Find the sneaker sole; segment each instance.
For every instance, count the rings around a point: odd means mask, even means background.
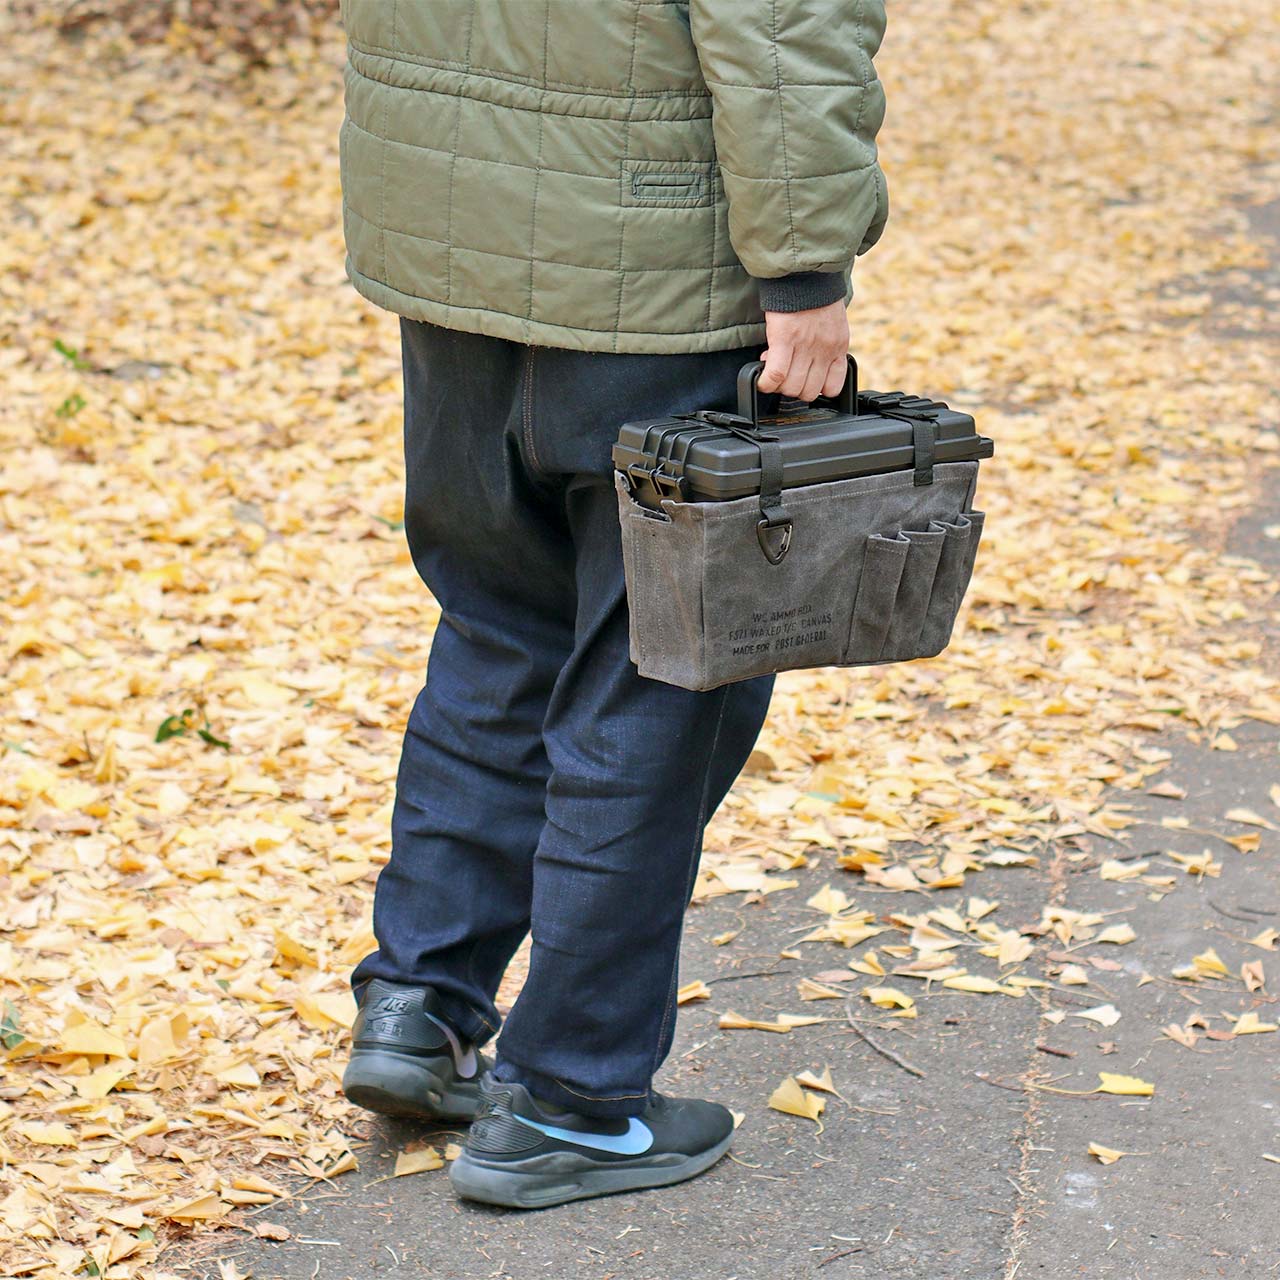
[[[543,1208],[578,1200],[674,1184],[690,1179],[712,1167],[728,1150],[734,1137],[732,1133],[708,1150],[692,1155],[667,1154],[648,1161],[604,1165],[570,1152],[547,1154],[523,1161],[487,1162],[464,1151],[450,1166],[449,1175],[454,1190],[464,1198],[506,1207],[530,1209]]]
[[[454,1121],[471,1121],[479,1105],[479,1077],[470,1081],[458,1079],[450,1058],[424,1059],[387,1050],[354,1050],[343,1077],[343,1091],[348,1100],[361,1108],[391,1117]]]

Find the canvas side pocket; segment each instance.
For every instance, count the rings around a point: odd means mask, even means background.
[[[892,620],[895,603],[911,547],[910,541],[901,535],[890,537],[874,534],[866,539],[861,573],[852,615],[850,630],[843,660],[845,664],[873,663],[879,661]]]
[[[935,521],[932,526],[942,530],[945,538],[925,621],[919,640],[919,656],[930,657],[942,652],[950,641],[952,629],[971,576],[984,519],[984,513],[973,511],[961,514],[952,522]]]
[[[629,618],[630,655],[640,675],[689,688],[702,688],[704,680],[702,594],[698,549],[702,530],[686,521],[676,522],[666,514],[650,512],[634,501],[619,482],[622,545]]]
[[[902,530],[898,536],[908,541],[908,551],[893,609],[889,627],[880,656],[881,661],[906,660],[920,656],[920,640],[934,586],[939,560],[945,541],[945,531],[934,527],[937,522],[931,522],[928,530]]]

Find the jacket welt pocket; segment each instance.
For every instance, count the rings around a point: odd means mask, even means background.
[[[622,164],[621,187],[621,201],[623,205],[637,207],[664,206],[682,208],[705,206],[713,202],[715,191],[714,165],[706,162],[624,160]]]

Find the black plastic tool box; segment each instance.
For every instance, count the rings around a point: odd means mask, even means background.
[[[759,396],[756,385],[761,365],[746,365],[738,381],[738,414],[706,411],[624,424],[612,452],[614,466],[625,477],[634,500],[655,510],[662,499],[696,502],[725,501],[760,492],[762,453],[754,437],[762,433],[776,437],[781,449],[783,489],[913,468],[915,457],[913,442],[916,423],[924,419],[935,426],[934,461],[940,463],[986,459],[993,455],[993,441],[977,433],[973,418],[942,403],[898,392],[857,391],[857,366],[851,356],[845,387],[837,398],[816,400],[812,405]]]

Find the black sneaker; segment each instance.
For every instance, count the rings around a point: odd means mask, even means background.
[[[715,1102],[653,1095],[642,1116],[608,1120],[561,1111],[535,1099],[522,1085],[486,1078],[481,1087],[482,1103],[462,1151],[449,1168],[453,1188],[465,1198],[516,1208],[544,1207],[584,1198],[670,1184],[689,1179],[711,1167],[729,1148],[735,1131],[732,1114]]]
[[[353,1104],[385,1115],[447,1121],[470,1121],[480,1104],[480,1079],[493,1063],[457,1034],[440,1015],[438,994],[432,988],[403,985],[374,978],[365,988],[352,1032],[353,1048],[343,1079],[343,1092]]]

